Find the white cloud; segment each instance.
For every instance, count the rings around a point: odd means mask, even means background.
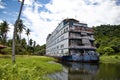
[[[5,7],[3,4],[2,0],[0,0],[0,9],[4,9]]]
[[[0,5],[0,8],[2,9],[6,8],[2,5]]]
[[[10,22],[9,24],[9,30],[8,35],[8,39],[12,39],[13,37],[13,36],[14,24],[13,26]]]
[[[29,5],[29,6],[34,4],[37,0],[24,0],[24,3],[25,5]],[[19,0],[21,3],[23,0]]]
[[[58,24],[59,23],[60,23],[62,19],[67,18],[75,18],[81,22],[83,22],[87,23],[90,27],[95,25],[106,24],[120,24],[120,6],[118,6],[116,5],[114,0],[51,0],[49,4],[43,5],[37,2],[33,2],[33,0],[28,0],[28,2],[26,2],[26,5],[24,9],[23,14],[25,21],[26,24],[31,26],[28,27],[31,28],[32,32],[30,37],[38,43],[40,44],[44,44],[46,39],[47,35],[53,31]],[[47,11],[44,10],[40,11],[39,9],[45,7],[43,8],[47,9]]]
[[[77,19],[84,22],[87,22],[90,26],[104,24],[117,24],[120,19],[119,20],[118,15],[120,15],[120,6],[116,6],[115,3],[115,1],[111,0],[64,0],[66,1],[62,0],[52,0],[51,3],[47,4],[46,7],[54,16],[57,15],[58,15],[58,19],[60,17],[64,17],[64,18],[68,17],[72,18],[71,17],[75,18],[75,15]],[[89,5],[85,2],[88,1],[89,1],[90,4]],[[96,5],[92,4],[94,3],[99,3]]]
[[[25,17],[25,21],[24,19],[25,23],[27,23],[28,26],[32,31],[30,35],[30,39],[31,38],[37,42],[37,43],[41,44],[45,44],[45,41],[47,36],[50,30],[51,33],[53,29],[54,28],[49,28],[53,26],[51,25],[54,25],[54,22],[48,22],[44,19],[46,18],[41,17],[39,10],[38,12],[39,7],[43,7],[42,6],[40,3],[37,2],[33,4],[32,2],[33,5],[26,5],[26,6],[23,12],[23,16]]]

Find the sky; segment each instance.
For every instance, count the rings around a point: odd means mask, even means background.
[[[42,45],[46,43],[46,38],[49,33],[53,32],[53,31],[62,20],[66,18],[73,18],[78,20],[83,23],[87,23],[89,27],[102,25],[100,24],[107,24],[116,25],[120,24],[120,0],[25,0],[25,1],[22,12],[21,17],[25,26],[31,30],[30,37],[31,38],[39,44]],[[14,24],[18,16],[19,11],[21,2],[18,2],[18,0],[0,0],[0,22],[2,22],[2,20],[6,20],[9,24],[10,29],[8,33],[8,38],[12,38],[13,32]],[[23,33],[22,37],[27,39],[27,36],[24,34]],[[22,32],[24,33],[26,32]]]

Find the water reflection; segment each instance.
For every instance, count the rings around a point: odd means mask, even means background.
[[[63,66],[63,71],[61,72],[49,75],[51,79],[52,80],[120,80],[120,64],[98,64],[82,63],[67,62],[65,63],[61,63]]]
[[[94,78],[97,74],[99,71],[99,64],[95,64],[85,63],[79,63],[71,62],[67,62],[65,63],[61,63],[63,66],[63,71],[58,73],[52,74],[50,76],[51,79],[54,80],[94,80]]]

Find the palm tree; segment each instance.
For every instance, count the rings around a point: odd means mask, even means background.
[[[31,48],[33,44],[33,40],[31,38],[29,41],[29,42]]]
[[[33,40],[31,38],[29,41],[28,50],[30,55],[33,51],[33,45],[32,47],[33,43]]]
[[[30,31],[29,27],[26,31],[26,34],[28,38],[28,46],[29,44],[29,39]]]
[[[13,38],[12,51],[12,63],[15,63],[15,45],[16,33],[16,28],[18,24],[18,22],[20,19],[21,14],[24,3],[25,0],[22,0],[20,9],[17,20],[16,21],[14,27]]]
[[[3,21],[0,25],[0,35],[1,41],[4,45],[6,43],[7,39],[7,33],[9,30],[8,24],[9,25],[6,21]]]
[[[30,31],[29,27],[26,31],[26,36],[27,34],[28,40],[27,50],[28,52],[29,44],[29,39]]]
[[[34,41],[33,44],[33,54],[35,54],[35,53],[36,41]]]
[[[23,31],[24,29],[25,31],[25,25],[24,25],[22,20],[19,20],[18,22],[17,31],[20,39],[21,41],[21,35]]]

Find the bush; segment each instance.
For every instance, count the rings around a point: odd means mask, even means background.
[[[115,55],[115,59],[118,59],[120,57],[116,56]]]
[[[103,48],[103,51],[105,55],[110,55],[114,53],[115,51],[110,47],[107,47]]]
[[[111,46],[115,51],[116,53],[119,52],[120,52],[120,44],[116,44]]]
[[[4,54],[11,54],[12,53],[12,49],[9,47],[3,49],[0,51]]]
[[[100,55],[103,55],[104,54],[103,49],[104,48],[98,48],[97,51]]]

